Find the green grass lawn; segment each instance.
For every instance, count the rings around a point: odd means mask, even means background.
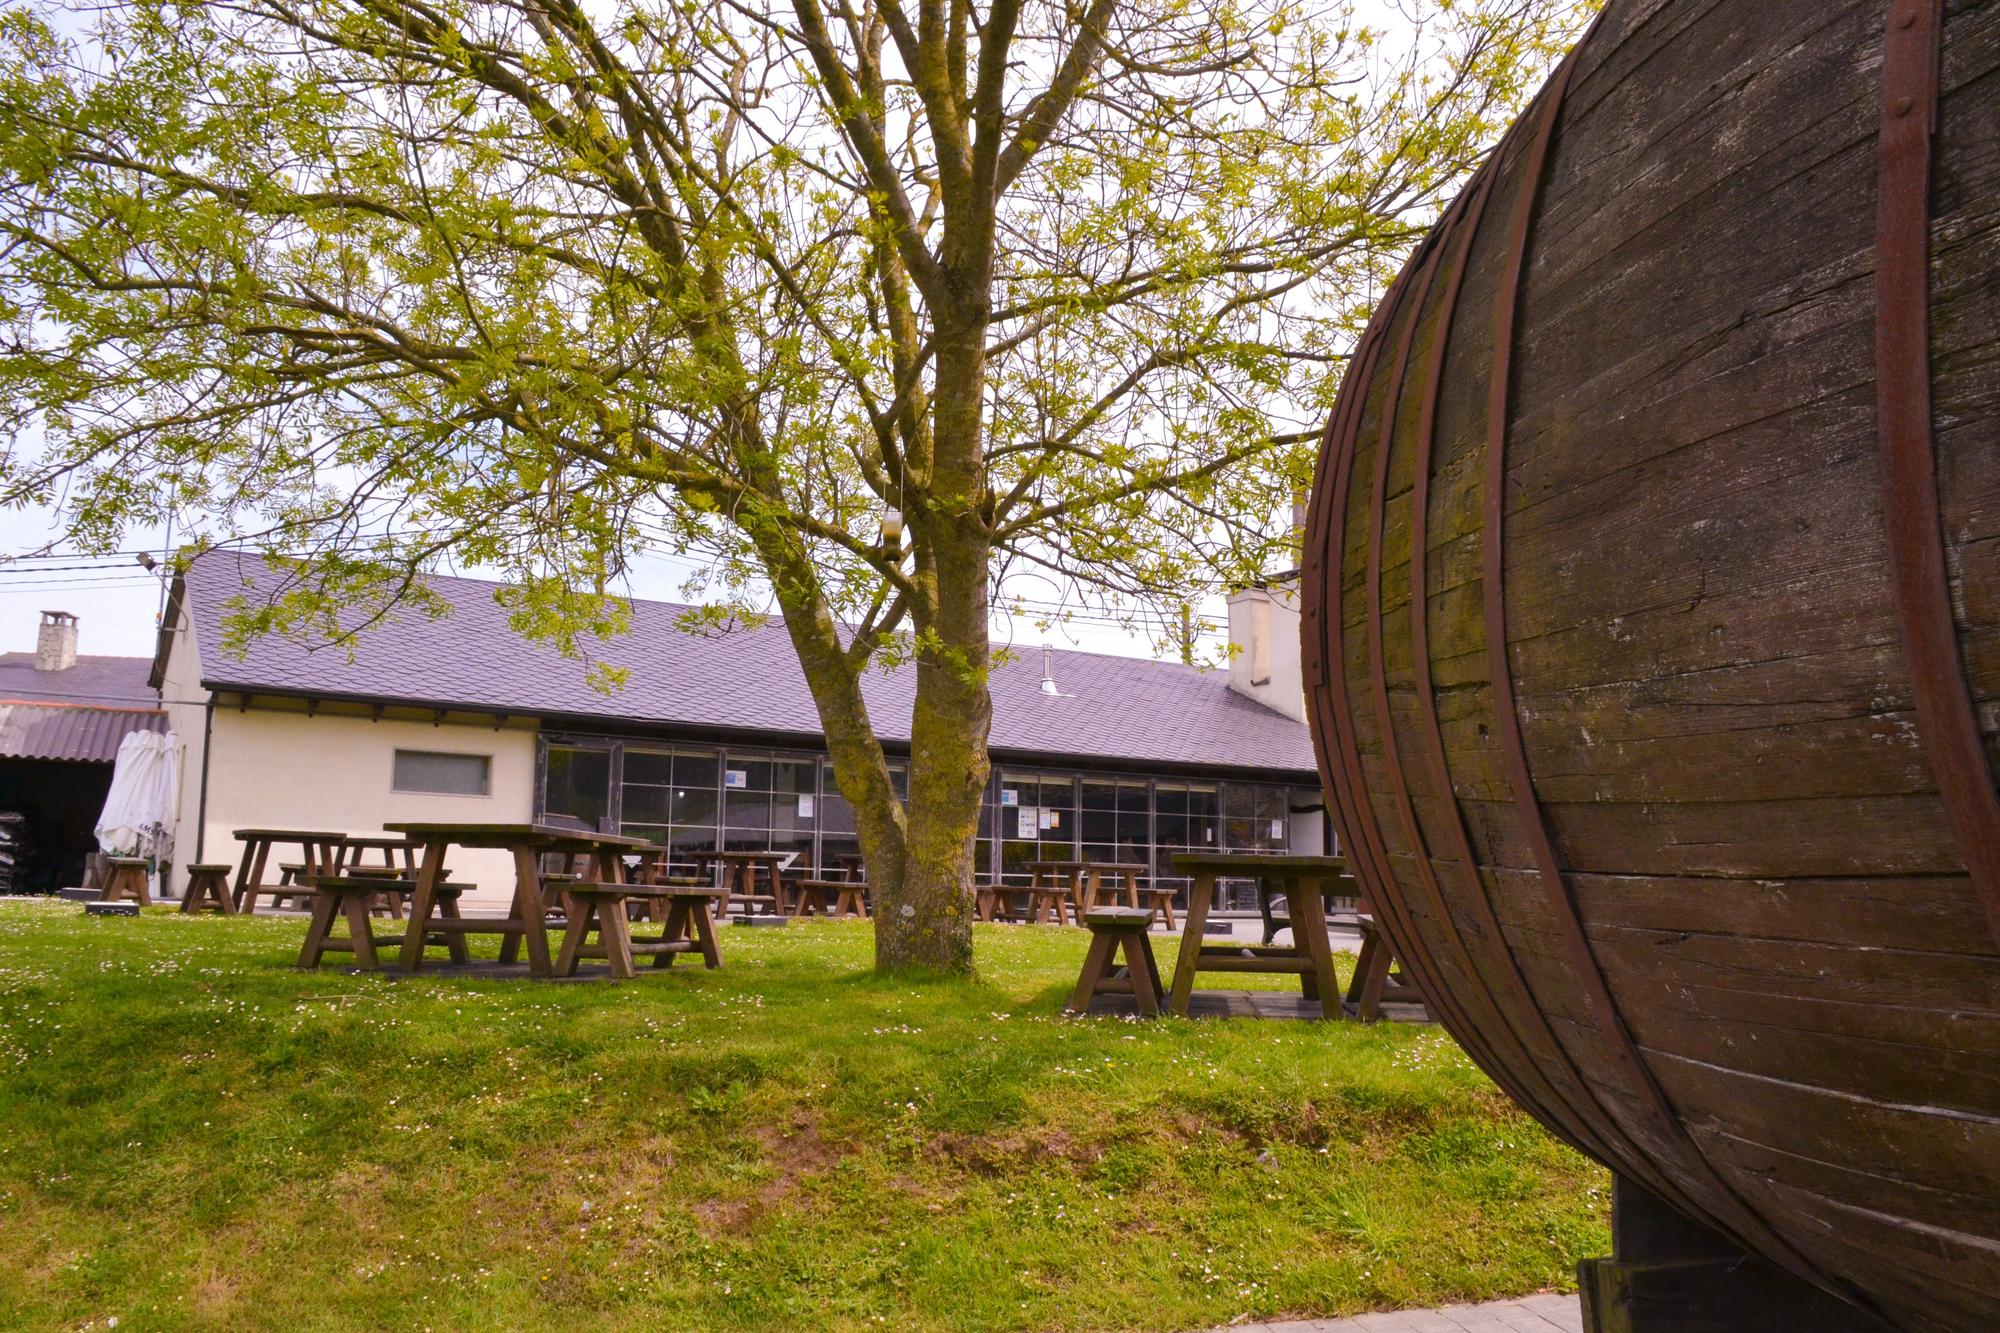
[[[1575,1260],[1607,1250],[1607,1176],[1520,1115],[1439,1029],[1386,1025],[1058,1018],[1086,939],[1069,928],[980,927],[977,984],[878,980],[863,923],[724,930],[725,970],[680,966],[624,985],[359,976],[293,969],[303,923],[290,919],[84,918],[75,906],[0,899],[0,1328],[159,1328],[1108,1329],[1195,1330],[1242,1316],[1320,1315],[1514,1295],[1571,1284]]]

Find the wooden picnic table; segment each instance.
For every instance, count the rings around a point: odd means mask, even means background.
[[[234,837],[244,845],[232,892],[237,912],[254,914],[256,900],[260,895],[274,897],[305,896],[309,891],[308,887],[266,883],[264,878],[273,848],[282,845],[296,845],[301,847],[303,872],[306,876],[329,875],[336,872],[342,853],[339,848],[346,838],[344,833],[314,830],[252,828],[234,831]]]
[[[364,836],[343,836],[337,848],[336,870],[340,873],[394,871],[413,878],[418,868],[417,855],[423,847],[421,843],[409,837]],[[367,858],[367,853],[376,853],[378,859],[371,865]]]
[[[1053,914],[1058,924],[1067,924],[1068,912],[1072,910],[1080,914],[1083,909],[1083,883],[1087,863],[1074,860],[1036,860],[1025,863],[1031,877],[1028,887],[1028,921],[1039,924]]]
[[[771,889],[768,896],[774,913],[781,915],[787,910],[787,897],[780,867],[793,853],[765,850],[747,850],[741,851],[711,850],[692,854],[704,875],[712,875],[715,886],[728,891],[723,904],[725,913],[731,902],[742,901],[746,910],[766,897],[757,893],[757,880],[761,871]]]
[[[1319,1001],[1324,1018],[1342,1018],[1342,994],[1336,982],[1322,896],[1346,876],[1346,860],[1339,857],[1196,852],[1173,855],[1171,864],[1192,876],[1180,950],[1169,998],[1170,1013],[1187,1017],[1197,971],[1297,974],[1306,999]],[[1207,944],[1203,936],[1219,878],[1255,878],[1286,894],[1291,916],[1293,943],[1286,945]]]
[[[503,935],[501,961],[513,962],[525,941],[530,974],[541,978],[553,975],[547,936],[548,923],[541,862],[543,854],[583,854],[595,862],[594,879],[604,883],[623,883],[625,878],[623,855],[652,845],[642,839],[541,824],[394,822],[384,827],[423,845],[423,851],[417,875],[400,960],[403,969],[414,972],[421,967],[428,935],[490,933]],[[515,869],[515,891],[506,917],[434,917],[438,887],[448,849],[452,846],[501,850],[512,853]]]

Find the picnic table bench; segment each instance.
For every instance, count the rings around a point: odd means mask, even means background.
[[[799,918],[810,912],[821,917],[832,918],[851,915],[864,919],[868,917],[865,884],[853,880],[808,878],[796,882],[793,887],[792,917]]]
[[[632,979],[635,975],[634,956],[652,956],[656,967],[668,967],[679,953],[700,952],[707,968],[720,968],[721,960],[713,913],[715,902],[726,894],[723,889],[695,883],[643,885],[625,883],[579,882],[566,886],[573,905],[555,968],[556,976],[574,976],[581,957],[604,958],[614,979]],[[666,905],[666,916],[661,936],[651,939],[633,939],[627,905],[635,901]],[[597,944],[587,943],[593,929],[598,937]]]
[[[402,931],[377,936],[373,931],[371,913],[377,900],[386,893],[399,898],[414,893],[415,884],[405,881],[386,881],[380,876],[326,876],[315,878],[304,886],[311,896],[312,912],[297,966],[316,969],[327,952],[350,952],[361,969],[376,970],[380,964],[377,948],[396,948],[405,941]],[[466,885],[440,885],[435,896],[442,919],[459,919],[458,900]],[[469,962],[469,953],[461,935],[434,930],[427,941],[447,947],[454,962]],[[349,931],[343,936],[331,933],[334,925],[344,919]]]
[[[578,853],[594,863],[593,883],[624,884],[624,854],[652,845],[641,839],[535,823],[481,823],[391,822],[384,827],[420,843],[424,849],[412,889],[408,922],[403,938],[400,965],[409,972],[421,969],[426,944],[437,934],[453,937],[473,933],[501,934],[501,962],[515,962],[525,944],[531,976],[551,976],[554,964],[548,946],[548,897],[544,889],[541,857],[550,853]],[[434,916],[449,847],[495,849],[510,853],[515,867],[515,888],[508,912],[504,917]]]

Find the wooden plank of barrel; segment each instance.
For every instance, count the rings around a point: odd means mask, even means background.
[[[1615,0],[1411,261],[1356,350],[1323,450],[1306,539],[1304,646],[1312,719],[1336,825],[1387,932],[1443,1020],[1498,1082],[1562,1137],[1743,1246],[1904,1328],[2000,1328],[2000,350],[2000,5],[1926,0]]]

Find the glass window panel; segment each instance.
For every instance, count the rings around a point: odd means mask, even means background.
[[[860,857],[863,847],[854,839],[845,839],[820,835],[820,873],[832,873],[837,880],[842,871],[860,871]]]
[[[724,783],[726,788],[768,793],[771,788],[771,761],[735,754],[726,756]],[[741,779],[736,779],[735,774],[741,774]]]
[[[732,830],[754,830],[766,833],[771,827],[771,798],[767,792],[730,790],[725,793],[725,806],[726,824]]]
[[[1081,785],[1081,806],[1086,810],[1115,811],[1118,807],[1120,788],[1116,782],[1085,779]]]
[[[392,789],[399,791],[484,796],[490,793],[491,756],[457,752],[438,752],[396,749],[393,756]]]
[[[773,850],[784,852],[798,853],[800,858],[793,863],[794,870],[802,864],[810,864],[813,836],[810,830],[784,829],[775,828],[768,834],[768,846]]]
[[[606,750],[551,745],[547,752],[547,778],[545,812],[575,819],[594,829],[609,813],[610,767],[611,753]]]
[[[1026,864],[1041,857],[1035,842],[1009,839],[1002,842],[1001,861],[1002,878],[1010,882],[1026,884],[1031,877]]]
[[[771,765],[772,775],[771,779],[772,791],[781,794],[795,796],[800,794],[815,795],[815,765],[810,761],[774,761]]]
[[[1142,782],[1121,782],[1118,787],[1118,809],[1121,814],[1136,814],[1144,815],[1149,813],[1150,798],[1147,784]]]
[[[628,782],[623,791],[623,822],[628,829],[634,824],[665,824],[670,821],[669,798],[671,789],[663,786],[635,785]]]
[[[712,831],[717,823],[717,795],[713,789],[675,786],[670,807],[670,822],[678,828],[689,826],[704,827]]]
[[[892,786],[899,799],[907,799],[908,790],[906,766],[899,764],[890,764],[890,773]]]
[[[677,786],[688,787],[704,787],[713,790],[719,785],[719,756],[712,753],[679,752],[674,755],[674,781]]]
[[[800,834],[810,839],[817,826],[816,814],[800,815],[798,807],[799,797],[794,795],[773,795],[770,825],[773,833]]]
[[[1161,783],[1156,789],[1157,811],[1162,816],[1185,816],[1188,811],[1189,794],[1185,785]]]
[[[1185,815],[1174,815],[1162,814],[1156,817],[1156,835],[1161,846],[1184,847],[1188,845],[1189,821]]]
[[[716,849],[716,831],[713,824],[703,826],[674,826],[671,835],[671,846],[679,853],[690,853],[712,851]]]
[[[663,826],[625,823],[620,830],[624,836],[642,838],[657,845],[665,844],[668,840],[669,830]]]
[[[1085,808],[1078,817],[1078,834],[1084,842],[1108,844],[1117,841],[1119,837],[1119,816],[1112,810]]]
[[[852,806],[838,790],[831,767],[827,766],[824,772],[824,794],[820,800],[817,813],[820,826],[823,832],[839,834],[852,834],[857,830]]]
[[[1150,844],[1150,817],[1142,810],[1135,813],[1121,812],[1116,816],[1117,842],[1129,849],[1142,850]],[[1084,836],[1089,836],[1087,829]]]
[[[665,786],[672,782],[672,757],[671,753],[627,749],[624,756],[623,781],[628,784],[649,784]]]
[[[1185,796],[1187,813],[1193,817],[1214,818],[1220,813],[1219,793],[1215,787],[1190,784],[1186,790]]]

